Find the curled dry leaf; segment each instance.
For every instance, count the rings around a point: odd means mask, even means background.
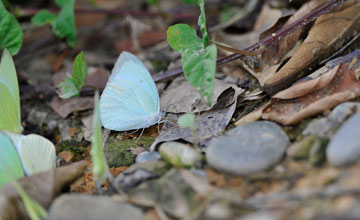
[[[306,28],[306,26],[302,26],[302,27],[291,33],[286,36],[273,45],[269,46],[262,55],[264,62],[271,64],[276,64],[280,62],[282,57],[293,48],[299,39],[300,35]],[[272,33],[274,33],[282,27],[290,24],[304,16],[313,10],[327,1],[328,0],[314,0],[306,3],[302,5],[300,9],[293,14],[288,20],[284,22],[284,19],[288,19],[288,16],[283,16],[271,27],[260,35],[260,40]]]
[[[360,84],[356,78],[354,69],[350,69],[348,65],[341,64],[326,73],[315,79],[310,80],[297,83],[291,87],[276,94],[272,98],[262,111],[262,118],[264,119],[273,120],[285,125],[294,124],[306,118],[317,114],[326,110],[328,110],[337,105],[350,99],[360,96]]]
[[[350,4],[352,1],[345,5],[349,7],[342,10],[325,14],[321,16],[316,20],[307,37],[297,51],[281,69],[266,80],[264,87],[265,91],[270,94],[273,94],[287,87],[297,80],[310,73],[313,68],[318,65],[321,60],[328,57],[340,48],[345,43],[355,36],[360,29],[360,3],[354,3]]]
[[[71,165],[53,169],[51,170],[23,178],[18,181],[30,197],[38,202],[43,208],[48,208],[53,200],[67,187],[79,177],[81,176],[86,167],[86,162],[78,162]],[[27,213],[25,207],[22,202],[22,200],[16,189],[11,182],[0,189],[0,219],[5,220],[28,219]]]
[[[236,100],[233,104],[225,108],[215,110],[215,109],[210,110],[205,112],[201,114],[196,114],[194,123],[197,127],[197,135],[189,128],[180,128],[177,124],[173,123],[165,123],[159,136],[152,144],[150,148],[153,152],[156,148],[161,142],[170,141],[181,139],[193,143],[199,141],[201,146],[207,145],[211,138],[215,136],[226,128],[231,119],[234,112],[236,108]],[[180,114],[167,114],[167,120],[172,119],[175,121],[180,117]]]

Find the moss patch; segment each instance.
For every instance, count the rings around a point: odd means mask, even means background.
[[[136,143],[136,139],[120,140],[113,138],[109,139],[104,149],[104,153],[108,163],[109,167],[129,166],[135,162],[135,155],[132,155],[129,149],[131,148],[135,148],[139,146],[150,146],[154,139],[150,137],[148,137],[142,136]]]

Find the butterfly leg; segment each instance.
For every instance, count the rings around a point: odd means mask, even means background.
[[[145,129],[146,128],[142,128],[142,130],[140,135],[136,140],[135,142],[136,144],[141,137],[142,136]]]

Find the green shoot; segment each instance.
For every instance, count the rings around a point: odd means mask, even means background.
[[[206,29],[206,22],[204,4],[204,0],[198,0],[201,13],[198,22],[204,39],[200,39],[196,34],[196,30],[185,24],[177,24],[169,27],[167,31],[167,39],[170,46],[176,51],[180,52],[182,56],[182,64],[186,79],[190,82],[190,84],[198,89],[201,95],[207,102],[210,107],[211,103],[211,100],[213,93],[214,80],[216,67],[217,50],[215,44],[209,44],[209,36]]]
[[[99,95],[98,91],[96,91],[94,99],[95,107],[94,106],[93,123],[93,132],[91,148],[91,159],[93,163],[93,174],[96,180],[102,183],[106,178],[110,176],[109,174],[108,167],[104,153],[102,147],[102,142],[103,142],[100,116],[99,107]]]
[[[88,75],[86,62],[83,51],[76,56],[73,66],[73,71],[72,78],[67,78],[57,86],[61,88],[61,92],[60,97],[63,98],[69,98],[75,96],[79,96],[81,89],[85,84],[84,80]]]
[[[74,6],[75,0],[55,0],[56,4],[61,8],[61,11],[56,15],[46,10],[41,10],[32,18],[32,22],[37,25],[40,26],[44,25],[48,23],[52,25],[54,34],[60,38],[66,38],[68,43],[71,47],[75,47],[76,37],[76,33],[74,13]]]

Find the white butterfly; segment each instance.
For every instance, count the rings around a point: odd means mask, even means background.
[[[100,102],[100,112],[102,123],[104,127],[111,130],[122,131],[145,128],[157,123],[161,120],[163,114],[160,110],[160,105],[158,92],[155,84],[149,72],[141,61],[135,56],[127,52],[122,52],[117,61],[112,71],[112,73],[102,94]]]

